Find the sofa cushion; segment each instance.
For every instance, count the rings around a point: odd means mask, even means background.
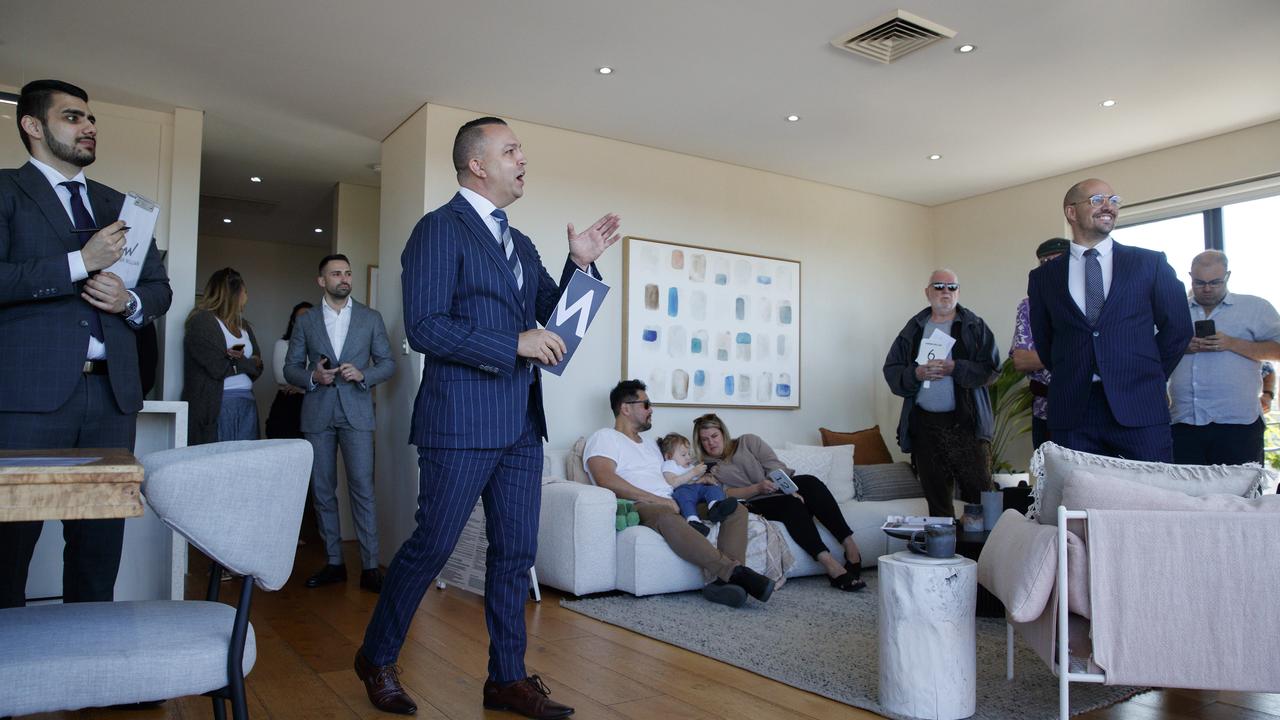
[[[909,498],[919,498],[924,497],[923,489],[910,464],[903,462],[869,465],[857,465],[853,468],[855,499],[859,501],[882,501]]]
[[[583,457],[586,441],[586,437],[579,437],[571,447],[568,453],[565,464],[565,476],[569,481],[587,485],[593,485],[590,477],[585,468]]]
[[[1266,471],[1254,464],[1233,466],[1219,465],[1209,466],[1168,464],[1155,462],[1143,462],[1102,456],[1068,449],[1050,442],[1042,445],[1033,461],[1033,473],[1037,475],[1036,500],[1030,512],[1041,524],[1057,525],[1057,508],[1062,502],[1063,479],[1074,470],[1083,469],[1103,478],[1115,478],[1176,491],[1189,495],[1228,494],[1240,497],[1258,496],[1267,477]]]
[[[830,457],[828,473],[824,475],[816,475],[829,489],[838,504],[854,499],[855,491],[853,476],[854,467],[853,462],[854,447],[849,445],[824,447],[818,446],[800,445],[788,442],[784,450],[823,453]]]
[[[1021,623],[1030,622],[1038,618],[1045,609],[1056,583],[1058,563],[1056,529],[1043,526],[1026,518],[1015,510],[1006,510],[990,534],[979,557],[978,582],[1003,602],[1010,621]],[[1073,612],[1089,618],[1087,560],[1081,540],[1068,531],[1069,608]]]
[[[1106,477],[1086,469],[1074,469],[1064,479],[1062,491],[1063,504],[1072,509],[1103,510],[1174,510],[1224,512],[1265,512],[1280,513],[1280,495],[1266,495],[1250,498],[1229,494],[1213,494],[1194,496],[1181,492],[1114,477]]]
[[[825,482],[832,474],[832,454],[823,448],[811,446],[794,446],[776,450],[777,457],[785,466],[794,470],[796,475],[812,475]]]
[[[893,458],[881,434],[879,425],[867,429],[851,432],[840,432],[823,428],[819,429],[823,446],[854,445],[854,464],[885,464],[893,462]]]

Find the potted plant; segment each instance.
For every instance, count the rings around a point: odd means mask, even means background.
[[[1011,442],[1018,437],[1029,433],[1031,428],[1031,411],[1033,399],[1026,376],[1015,369],[1010,358],[1001,365],[997,379],[989,388],[994,418],[993,436],[991,442],[993,476],[998,486],[1017,484],[1017,478],[1007,477],[1001,482],[999,476],[1017,475],[1008,454]]]

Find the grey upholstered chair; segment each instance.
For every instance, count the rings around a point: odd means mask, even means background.
[[[312,460],[311,444],[301,440],[268,440],[211,444],[154,453],[144,458],[145,474],[143,493],[156,515],[214,561],[207,601],[143,601],[50,605],[0,610],[0,716],[135,703],[199,694],[213,696],[214,718],[225,718],[224,699],[231,699],[234,718],[247,718],[243,680],[256,661],[255,634],[248,620],[253,585],[271,592],[282,587],[291,573]],[[244,577],[237,608],[216,601],[218,581],[223,568]]]

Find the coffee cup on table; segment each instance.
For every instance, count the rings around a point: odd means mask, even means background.
[[[935,558],[950,558],[955,555],[956,543],[956,533],[955,526],[951,524],[927,524],[924,530],[915,531],[907,545],[911,552]]]

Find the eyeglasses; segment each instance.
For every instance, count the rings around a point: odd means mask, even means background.
[[[652,409],[651,401],[646,399],[647,400],[639,400],[623,401],[622,405],[623,404],[642,404],[645,409]]]
[[[1195,279],[1194,278],[1192,283],[1194,288],[1210,288],[1215,289],[1223,287],[1226,282],[1226,278],[1217,279],[1206,281]]]
[[[930,285],[931,288],[936,291],[942,291],[944,290],[952,292],[957,292],[960,286],[956,283],[943,283],[937,282]]]
[[[1084,200],[1074,202],[1069,204],[1074,205],[1087,203],[1094,207],[1101,207],[1104,202],[1108,202],[1112,206],[1118,208],[1122,206],[1123,200],[1119,195],[1113,195],[1095,194]]]

